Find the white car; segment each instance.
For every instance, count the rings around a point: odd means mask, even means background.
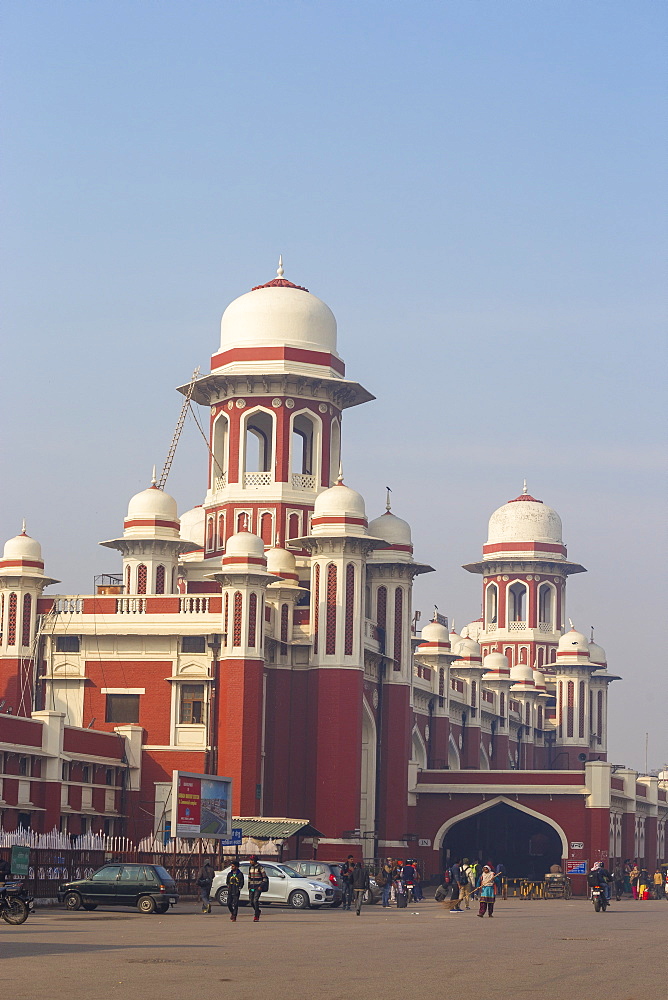
[[[299,873],[289,866],[284,864],[259,861],[268,876],[269,889],[261,894],[261,902],[287,905],[296,909],[317,908],[325,904],[331,904],[334,900],[334,891],[332,887],[318,881],[312,880]],[[229,866],[215,875],[210,894],[223,906],[227,906],[227,876],[230,870]],[[249,862],[241,862],[240,869],[244,876],[244,885],[240,895],[240,903],[249,902],[248,877]]]

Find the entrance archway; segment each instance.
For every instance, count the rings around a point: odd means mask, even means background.
[[[455,818],[445,825],[442,843],[443,866],[447,867],[455,861],[464,857],[494,864],[503,863],[509,877],[542,878],[552,865],[561,865],[564,854],[565,834],[556,825],[525,807],[520,807],[506,800],[498,800],[488,806],[473,811],[459,820]]]

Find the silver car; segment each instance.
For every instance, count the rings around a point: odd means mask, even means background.
[[[317,908],[325,904],[332,904],[334,897],[334,891],[332,887],[318,881],[311,880],[285,864],[260,861],[268,877],[269,889],[261,894],[261,902],[290,906],[296,909]],[[215,875],[210,894],[223,906],[227,905],[228,891],[226,881],[228,873],[232,869],[228,867]],[[245,883],[240,895],[240,903],[244,904],[249,902],[248,877],[249,862],[241,862],[240,868],[244,876]]]

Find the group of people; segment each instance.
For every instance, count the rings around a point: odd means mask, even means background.
[[[658,867],[650,877],[648,869],[636,860],[626,859],[623,864],[615,867],[613,878],[617,896],[621,897],[622,893],[627,893],[635,899],[646,899],[653,895],[655,899],[660,899],[664,895],[668,896],[668,871],[663,871]]]
[[[505,867],[501,862],[495,866],[488,864],[482,865],[478,860],[470,861],[467,857],[456,861],[444,874],[443,882],[436,891],[435,899],[443,904],[452,913],[462,912],[462,904],[468,911],[472,896],[479,894],[478,917],[493,916],[495,899],[501,893],[503,879],[505,875]]]
[[[268,877],[264,868],[258,861],[257,855],[250,855],[249,860],[248,878],[249,900],[254,912],[254,922],[258,922],[261,914],[260,903],[261,893],[268,890]],[[230,869],[226,877],[227,897],[227,905],[230,912],[230,920],[236,922],[241,891],[245,884],[245,877],[240,868],[239,860],[231,860]],[[200,870],[197,883],[199,887],[203,913],[211,913],[210,892],[215,875],[215,871],[208,858]]]

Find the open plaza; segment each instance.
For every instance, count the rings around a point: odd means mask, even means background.
[[[668,922],[668,902],[614,901],[606,914],[596,914],[587,900],[499,901],[493,921],[476,919],[477,907],[453,916],[429,898],[417,906],[401,911],[365,905],[360,916],[338,909],[314,911],[264,907],[260,924],[253,923],[251,909],[242,907],[237,923],[230,923],[227,910],[215,905],[209,917],[193,902],[181,902],[165,916],[143,916],[133,911],[101,910],[68,914],[57,908],[39,908],[22,927],[0,926],[0,984],[11,989],[12,1000],[31,1000],[45,991],[45,971],[48,962],[49,993],[70,998],[140,996],[145,1000],[206,996],[244,1000],[268,995],[277,1000],[319,996],[338,1000],[351,996],[401,998],[408,996],[523,998],[530,1000],[578,1000],[594,993],[610,1000],[639,1000],[666,995],[665,945]]]

